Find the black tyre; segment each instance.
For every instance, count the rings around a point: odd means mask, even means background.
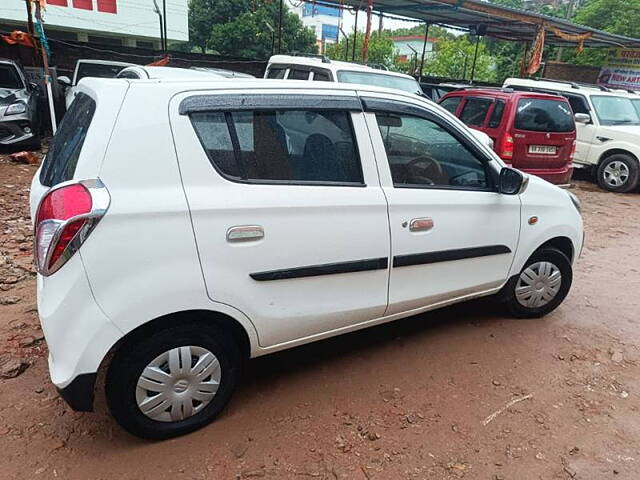
[[[182,435],[200,428],[213,421],[224,408],[238,384],[241,372],[242,358],[239,348],[232,335],[220,328],[206,323],[192,322],[163,329],[126,344],[116,353],[107,372],[106,383],[106,395],[109,408],[116,421],[130,433],[141,438],[158,440]]]
[[[602,189],[613,192],[622,193],[629,192],[637,188],[640,172],[638,160],[632,156],[627,154],[615,154],[608,157],[602,161],[597,170],[597,180],[598,184]]]
[[[566,297],[572,284],[572,268],[571,263],[565,254],[553,247],[545,247],[534,253],[526,263],[519,275],[512,278],[505,287],[502,297],[507,308],[512,315],[521,318],[536,318],[541,317],[551,312],[559,306]]]

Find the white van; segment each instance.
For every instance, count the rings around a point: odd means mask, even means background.
[[[106,397],[113,416],[128,431],[144,438],[165,438],[190,432],[214,420],[238,385],[244,360],[479,297],[494,296],[516,317],[541,317],[558,307],[571,288],[573,267],[583,245],[583,226],[577,199],[565,190],[507,167],[453,115],[416,95],[373,87],[280,80],[169,80],[85,79],[51,146],[43,166],[33,179],[31,200],[35,219],[38,311],[49,348],[49,374],[65,399],[75,410],[92,411],[97,372],[106,370]]]
[[[602,87],[557,81],[510,78],[504,82],[504,87],[520,90],[559,94],[568,99],[576,116],[577,126],[577,142],[574,163],[576,168],[587,168],[592,171],[600,187],[611,192],[628,192],[637,188],[640,180],[640,95],[633,92],[614,90]]]

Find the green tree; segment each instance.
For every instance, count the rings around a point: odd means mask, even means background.
[[[452,39],[441,39],[437,45],[436,53],[426,60],[423,74],[427,75],[460,79],[470,79],[475,49],[475,42],[471,42],[468,35],[463,35]],[[482,41],[479,45],[475,71],[474,80],[489,81],[495,81],[495,60],[487,51],[486,45]]]
[[[213,26],[226,23],[231,21],[239,15],[250,10],[250,0],[189,0],[189,28],[190,44],[205,53],[207,48],[211,32]]]
[[[381,64],[390,67],[393,65],[394,55],[394,45],[389,36],[384,33],[381,35],[377,32],[372,32],[369,44],[369,58],[367,62]],[[327,46],[325,53],[328,57],[337,60],[342,60],[351,61],[353,52],[354,45],[353,41],[354,37],[353,32],[348,38],[348,42],[343,36],[339,43],[332,44]],[[356,38],[355,62],[362,61],[362,48],[364,40],[364,32],[358,32]],[[348,45],[348,53],[347,50],[347,43]]]

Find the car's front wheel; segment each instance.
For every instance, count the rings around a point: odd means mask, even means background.
[[[558,307],[566,297],[572,284],[572,269],[571,262],[564,253],[554,247],[545,247],[534,253],[526,263],[518,276],[514,278],[506,285],[504,295],[505,303],[510,313],[519,318],[535,318],[544,316]]]
[[[229,400],[238,383],[242,364],[240,350],[232,335],[215,326],[199,322],[195,322],[165,328],[127,344],[115,354],[108,371],[106,381],[106,394],[109,408],[116,421],[132,434],[146,439],[165,439],[193,431],[213,421]]]
[[[637,159],[627,154],[620,153],[612,155],[602,161],[597,170],[597,181],[599,186],[603,189],[613,192],[624,193],[632,191],[637,187],[640,175],[640,167]]]

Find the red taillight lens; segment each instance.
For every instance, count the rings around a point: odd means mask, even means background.
[[[574,140],[572,146],[571,152],[569,158],[570,161],[573,161],[575,156],[577,145],[577,144],[576,140]]]
[[[49,275],[61,267],[77,250],[106,210],[106,205],[96,207],[91,191],[107,191],[99,181],[90,181],[65,186],[51,191],[41,200],[36,216],[35,245],[36,262],[39,272],[44,275]],[[109,195],[102,194],[98,196],[103,204]],[[89,188],[83,184],[88,183]]]
[[[514,153],[514,141],[513,137],[509,134],[505,134],[502,140],[502,142],[498,153],[501,158],[507,160],[512,160]]]

